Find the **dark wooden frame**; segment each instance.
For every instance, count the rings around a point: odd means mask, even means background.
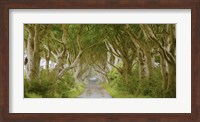
[[[0,0],[0,63],[0,122],[13,122],[15,121],[20,122],[35,121],[33,122],[56,121],[68,121],[70,122],[75,121],[79,121],[84,122],[84,121],[107,122],[111,122],[118,121],[123,122],[127,121],[132,122],[191,122],[200,122],[200,65],[200,0]],[[87,9],[122,9],[191,9],[192,11],[192,59],[192,107],[192,113],[188,114],[183,114],[179,113],[175,114],[163,114],[159,113],[145,114],[127,114],[123,113],[117,114],[97,114],[93,113],[81,114],[80,113],[74,114],[36,114],[21,113],[19,114],[9,113],[9,9],[81,9]]]

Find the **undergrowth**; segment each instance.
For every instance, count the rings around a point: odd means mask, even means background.
[[[69,73],[67,73],[61,78],[56,81],[56,87],[56,92],[54,96],[51,95],[53,94],[50,94],[52,90],[52,86],[55,85],[52,81],[51,83],[50,80],[47,74],[43,71],[41,74],[40,78],[37,78],[39,79],[28,81],[25,77],[24,80],[24,97],[27,98],[73,98],[77,97],[83,92],[85,88],[85,84],[82,82],[75,82],[75,79],[72,77],[73,75]]]
[[[172,98],[174,97],[174,93],[168,93],[164,90],[162,88],[162,77],[160,72],[160,68],[158,67],[154,69],[153,76],[151,77],[152,78],[139,80],[138,66],[135,66],[132,70],[132,74],[129,78],[128,82],[125,81],[123,77],[117,70],[113,68],[109,73],[108,71],[108,82],[104,82],[103,85],[103,86],[110,95],[114,98]]]

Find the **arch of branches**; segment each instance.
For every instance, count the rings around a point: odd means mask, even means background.
[[[80,82],[92,76],[96,76],[101,82],[110,82],[109,74],[113,69],[118,74],[123,82],[120,84],[130,86],[133,82],[137,82],[137,86],[133,91],[136,95],[141,93],[141,86],[146,83],[152,85],[158,82],[154,78],[158,74],[154,73],[159,70],[161,77],[159,81],[160,83],[160,89],[166,93],[170,92],[174,98],[175,94],[176,88],[176,28],[174,24],[25,24],[24,29],[24,43],[25,63],[26,77],[28,81],[30,81],[41,78],[41,60],[46,61],[43,69],[48,77],[50,82],[54,84],[67,73],[71,72],[76,82]],[[131,77],[137,76],[136,81]]]

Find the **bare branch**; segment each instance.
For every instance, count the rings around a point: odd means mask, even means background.
[[[52,25],[50,24],[44,26],[46,27],[41,31],[40,32],[40,36],[45,37],[49,34],[49,32],[51,29]]]
[[[108,51],[118,57],[121,57],[116,49],[112,49],[114,48],[111,46],[112,45],[108,43],[110,42],[105,41],[105,44],[108,49],[107,51]]]
[[[106,73],[96,69],[93,69],[97,72],[100,73],[105,76],[107,77],[107,74]]]
[[[131,30],[129,25],[127,23],[126,27],[127,26],[124,30],[127,32],[133,42],[137,47],[141,47],[143,49],[147,48],[145,46],[142,42],[138,40],[136,36]]]
[[[170,62],[174,64],[176,64],[175,58],[173,56],[170,52],[165,49],[155,36],[153,32],[149,27],[148,25],[141,25],[141,28],[146,32],[148,32],[149,36],[149,37],[152,41],[156,42],[163,52],[165,57],[166,58],[168,62]]]
[[[100,70],[104,70],[104,68],[103,68],[97,64],[94,66],[97,66]]]
[[[49,50],[48,45],[47,47],[44,43],[43,46],[43,47],[49,51],[50,51],[50,53],[54,56],[57,61],[58,57],[54,52]]]
[[[83,52],[84,51],[80,51],[79,53],[73,62],[72,64],[71,62],[71,65],[63,69],[58,75],[58,77],[62,77],[64,75],[62,74],[66,74],[64,73],[71,69],[75,68],[76,64],[77,64],[79,59]]]
[[[121,58],[121,57],[112,51],[108,50],[107,51],[120,58]]]
[[[83,25],[80,25],[80,27],[77,37],[77,41],[79,49],[80,50],[82,50],[81,38],[81,34],[83,30]]]
[[[83,49],[83,51],[87,50],[87,49],[91,48],[96,45],[101,43],[102,42],[99,42],[95,43],[91,45],[90,46]]]
[[[107,61],[110,65],[117,69],[119,72],[120,74],[122,71],[122,69],[118,67],[117,67],[111,63]]]
[[[56,41],[61,44],[63,44],[63,42],[56,38],[53,32],[51,32],[51,37]]]
[[[33,30],[29,24],[24,24],[24,28],[31,34],[33,33]]]

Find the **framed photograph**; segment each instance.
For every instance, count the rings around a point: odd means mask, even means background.
[[[0,65],[0,92],[1,97],[0,102],[1,107],[0,121],[64,121],[138,121],[153,122],[162,121],[179,122],[187,121],[196,122],[200,121],[199,111],[200,111],[199,95],[200,91],[199,84],[199,57],[200,7],[200,0],[187,0],[183,2],[180,0],[168,0],[170,1],[158,0],[124,1],[120,0],[112,1],[108,0],[98,1],[76,1],[64,0],[51,1],[45,0],[41,1],[25,0],[2,0],[1,5],[0,46],[1,56]]]

